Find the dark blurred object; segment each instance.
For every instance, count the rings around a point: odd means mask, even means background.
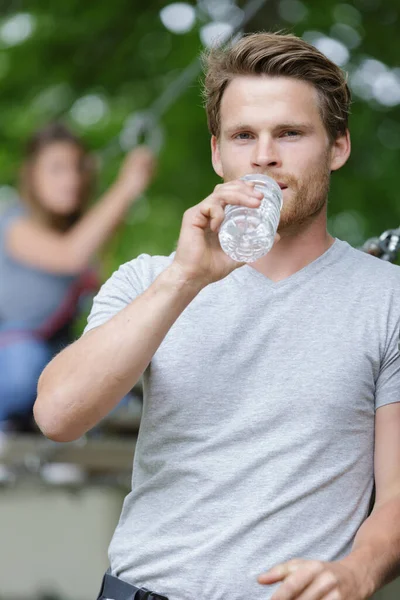
[[[396,261],[398,253],[400,249],[400,228],[389,230],[384,232],[378,237],[373,237],[366,241],[360,249],[365,252],[381,259],[392,263]]]
[[[10,421],[8,430],[0,433],[0,486],[15,486],[23,482],[28,482],[47,487],[60,487],[71,490],[77,490],[92,486],[98,486],[128,489],[131,481],[132,463],[141,417],[143,398],[142,380],[140,380],[126,397],[126,401],[122,403],[83,437],[73,442],[60,443],[44,438],[40,433],[33,419]]]

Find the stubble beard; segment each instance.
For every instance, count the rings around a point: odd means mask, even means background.
[[[301,230],[317,218],[326,205],[329,191],[330,181],[330,170],[327,156],[318,171],[315,171],[300,183],[295,178],[287,177],[284,182],[288,185],[292,192],[290,200],[286,205],[284,201],[278,228],[278,233],[295,233]]]

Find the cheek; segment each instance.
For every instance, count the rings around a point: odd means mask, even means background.
[[[47,190],[49,186],[49,179],[48,175],[45,171],[39,170],[38,171],[34,176],[33,175],[32,182],[33,186],[36,193],[41,194]]]
[[[225,151],[221,152],[221,163],[223,166],[224,170],[239,170],[243,167],[247,167],[251,162],[251,151],[250,147],[244,145],[242,146],[233,146],[225,149]]]
[[[58,188],[59,182],[58,178],[51,174],[47,174],[41,178],[41,182],[40,185],[44,193],[48,193]]]
[[[287,165],[292,174],[301,179],[306,179],[314,173],[317,173],[326,168],[327,162],[326,149],[322,147],[319,151],[314,147],[312,148],[308,147],[299,147],[291,149],[287,156]]]
[[[54,208],[54,203],[56,199],[61,197],[62,191],[62,187],[60,187],[60,178],[50,173],[46,173],[37,178],[37,184],[34,188],[35,193],[42,204],[48,208]]]
[[[309,145],[302,143],[287,143],[283,150],[283,155],[287,162],[294,166],[305,167],[312,162],[315,153],[310,151]]]

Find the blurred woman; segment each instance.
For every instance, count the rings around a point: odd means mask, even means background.
[[[26,158],[21,171],[21,201],[0,216],[0,429],[5,429],[9,420],[20,415],[30,414],[36,395],[37,382],[41,372],[56,352],[72,340],[71,329],[82,294],[97,290],[98,282],[92,267],[95,254],[111,237],[131,206],[149,184],[154,168],[154,157],[147,148],[139,148],[127,155],[116,181],[93,207],[87,210],[94,179],[93,161],[80,139],[62,124],[54,123],[37,132],[27,145]]]

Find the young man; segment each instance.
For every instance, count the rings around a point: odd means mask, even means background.
[[[205,87],[214,169],[224,180],[207,198],[185,212],[176,253],[168,257],[142,255],[119,268],[95,299],[85,334],[53,360],[41,376],[34,416],[45,435],[57,441],[76,440],[110,411],[143,373],[145,394],[143,415],[134,463],[132,487],[110,547],[111,575],[107,579],[101,596],[121,600],[126,584],[147,588],[174,600],[364,600],[398,574],[400,550],[400,365],[398,346],[400,318],[400,269],[358,251],[327,233],[326,218],[330,173],[342,167],[351,153],[347,123],[350,95],[342,72],[316,49],[294,36],[260,33],[244,37],[231,47],[209,54]],[[257,207],[261,196],[239,178],[248,172],[271,175],[283,189],[284,205],[279,229],[280,239],[267,255],[251,265],[236,264],[222,252],[217,237],[227,204]],[[375,479],[376,505],[368,515]]]

